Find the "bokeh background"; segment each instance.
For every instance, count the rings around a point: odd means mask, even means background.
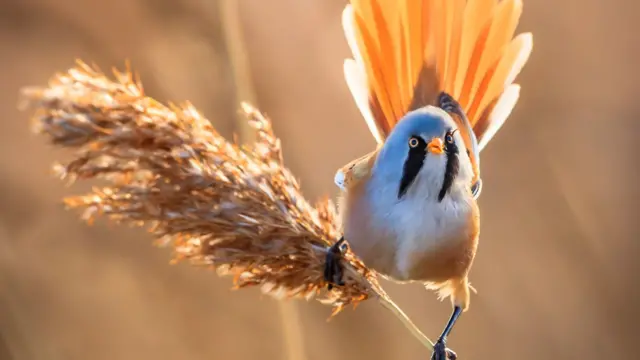
[[[315,302],[278,302],[254,290],[230,291],[230,281],[186,265],[168,266],[169,251],[155,249],[145,232],[102,225],[88,227],[60,205],[62,196],[87,190],[90,183],[67,188],[49,174],[51,162],[69,156],[29,133],[27,114],[17,111],[19,87],[44,84],[54,72],[70,68],[77,57],[107,69],[130,59],[150,95],[162,100],[191,100],[226,135],[245,132],[237,116],[239,100],[251,100],[272,117],[277,134],[283,138],[287,165],[300,177],[308,198],[337,193],[332,181],[335,169],[375,146],[342,78],[342,60],[350,55],[339,22],[346,0],[0,0],[0,301],[0,360],[258,359],[279,360],[362,359],[426,359],[430,357],[391,315],[372,302],[327,321],[330,309]],[[510,119],[483,153],[484,192],[480,202],[483,214],[481,247],[470,279],[479,292],[456,327],[449,343],[463,359],[566,359],[637,358],[638,326],[639,191],[638,138],[640,134],[639,27],[640,2],[625,0],[527,0],[520,30],[534,32],[534,53],[518,80],[523,86],[522,97]],[[400,305],[431,338],[437,337],[451,309],[419,286],[386,285]]]

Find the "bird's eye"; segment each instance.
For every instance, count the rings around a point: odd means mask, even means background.
[[[409,140],[409,146],[412,148],[416,148],[419,144],[419,140],[415,137],[411,137]]]
[[[445,137],[445,141],[450,144],[454,143],[453,142],[453,135],[451,133],[447,133]]]

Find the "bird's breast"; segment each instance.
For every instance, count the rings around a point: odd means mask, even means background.
[[[455,277],[466,271],[470,265],[475,253],[478,231],[477,211],[473,202],[465,200],[447,199],[440,203],[428,202],[416,203],[408,202],[400,203],[393,210],[387,225],[393,228],[398,240],[398,250],[396,254],[396,267],[394,277],[399,280],[442,281]]]
[[[363,190],[349,193],[344,199],[343,219],[345,236],[356,254],[369,266],[381,273],[400,281],[416,280],[431,281],[430,277],[448,277],[446,267],[452,268],[467,262],[470,252],[473,258],[478,231],[477,208],[471,198],[450,196],[439,202],[417,197],[409,197],[402,200],[382,201]],[[438,270],[431,269],[431,265],[438,266]]]

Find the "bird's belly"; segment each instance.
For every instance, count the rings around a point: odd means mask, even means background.
[[[353,252],[364,262],[366,266],[381,274],[390,275],[396,272],[395,255],[398,249],[399,244],[396,237],[391,228],[375,226],[370,213],[357,202],[351,202],[342,214],[343,228],[344,236]]]
[[[425,204],[421,206],[414,204],[406,204],[422,211],[409,212],[408,209],[398,209],[405,213],[407,218],[396,230],[398,237],[399,247],[396,257],[397,279],[405,281],[441,282],[463,275],[468,269],[474,256],[477,237],[477,224],[474,220],[472,208],[463,202],[451,202],[447,199],[441,203]]]
[[[467,235],[464,231],[460,230],[443,238],[430,238],[401,240],[401,245],[396,254],[395,273],[390,276],[399,281],[414,281],[439,283],[462,276],[466,273],[471,264],[475,251],[475,239]]]
[[[382,231],[372,232],[367,235],[359,231],[356,232],[345,232],[345,237],[349,242],[352,250],[369,267],[395,281],[402,282],[409,282],[413,281],[439,283],[460,276],[468,269],[474,254],[474,242],[461,231],[456,235],[451,234],[445,238],[426,234],[420,237],[396,237],[386,234]]]
[[[344,234],[352,249],[370,268],[396,281],[440,282],[462,275],[470,266],[475,250],[477,232],[470,222],[472,212],[465,209],[453,209],[447,212],[446,204],[437,204],[445,207],[415,207],[406,209],[398,205],[381,214],[376,212],[350,211],[345,218]]]
[[[353,252],[364,262],[366,266],[381,274],[393,277],[396,273],[396,266],[395,255],[398,249],[395,239],[382,233],[371,233],[367,231],[348,231],[349,228],[345,228],[345,236]]]

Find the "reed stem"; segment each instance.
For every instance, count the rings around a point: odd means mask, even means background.
[[[233,72],[234,83],[236,99],[241,102],[257,103],[257,99],[248,62],[248,58],[239,15],[238,0],[219,0],[220,18],[223,24],[224,34],[229,62]],[[292,302],[279,301],[277,305],[283,333],[283,347],[286,351],[286,360],[306,360],[305,350],[303,328],[300,318],[297,304]],[[236,118],[236,126],[238,130],[240,142],[245,144],[255,142],[255,131],[248,124],[243,114],[239,114]]]
[[[382,306],[393,313],[420,343],[428,349],[428,351],[433,351],[433,343],[411,320],[402,310],[400,307],[398,307],[386,294],[378,297],[377,299]]]

